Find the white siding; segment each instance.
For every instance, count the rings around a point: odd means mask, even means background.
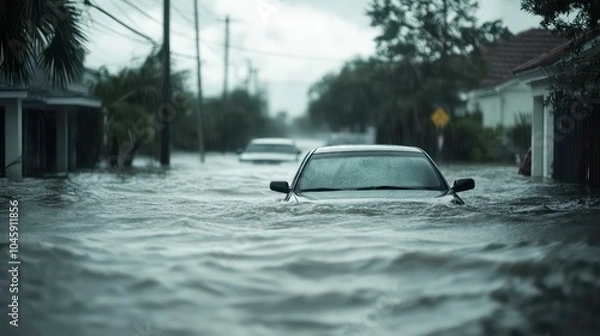
[[[519,114],[523,113],[531,116],[533,112],[533,102],[531,96],[531,88],[527,85],[523,84],[513,87],[502,94],[504,100],[502,125],[509,127],[514,125],[518,118]]]
[[[483,123],[485,127],[494,127],[502,125],[506,127],[510,127],[514,125],[520,113],[531,115],[533,110],[533,103],[531,97],[531,89],[529,85],[521,84],[516,82],[507,86],[499,86],[495,89],[488,90],[484,93],[475,91],[471,95],[467,105],[469,112],[481,111],[483,116]]]
[[[534,104],[534,110],[532,120],[532,147],[531,145],[532,153],[531,176],[536,177],[542,177],[544,174],[544,162],[545,140],[546,136],[544,124],[545,124],[544,115],[544,106],[543,104],[544,96],[536,96],[531,100]]]
[[[491,96],[482,97],[477,99],[477,104],[479,109],[482,113],[483,117],[483,123],[485,127],[492,127],[501,124],[501,95],[489,95]]]

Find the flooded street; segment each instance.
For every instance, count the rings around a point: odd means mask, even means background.
[[[0,195],[19,199],[21,273],[20,278],[20,324],[17,335],[72,336],[302,335],[598,335],[600,331],[600,197],[582,188],[537,181],[516,175],[516,167],[439,165],[448,181],[470,176],[476,180],[476,189],[461,194],[467,206],[432,204],[286,204],[279,202],[283,195],[269,191],[269,180],[291,180],[299,163],[259,166],[239,163],[235,155],[210,154],[202,166],[196,154],[173,154],[171,169],[144,168],[145,160],[140,158],[136,172],[120,174],[106,172],[70,174],[69,179],[41,180],[27,179],[21,183],[9,183]],[[1,335],[13,335],[15,330],[6,324],[7,308],[3,293]],[[9,255],[5,237],[1,254]]]

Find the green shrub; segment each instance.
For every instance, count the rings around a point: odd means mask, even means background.
[[[443,158],[454,161],[475,162],[487,162],[501,160],[504,158],[502,141],[501,140],[503,132],[502,128],[489,128],[483,127],[482,117],[481,113],[474,113],[459,117],[454,117],[448,125],[444,132],[445,136],[444,151]]]
[[[520,113],[517,118],[515,125],[507,131],[507,137],[510,144],[517,153],[525,153],[531,145],[531,128],[530,115],[524,113]]]

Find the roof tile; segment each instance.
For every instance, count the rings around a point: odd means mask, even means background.
[[[550,30],[534,28],[520,33],[507,40],[498,41],[493,45],[483,48],[482,52],[485,61],[488,67],[488,74],[481,83],[482,88],[496,85],[513,77],[513,69],[514,69],[566,43],[567,39],[563,37],[556,36]]]

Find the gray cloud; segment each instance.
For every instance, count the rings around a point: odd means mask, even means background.
[[[233,19],[230,28],[230,88],[244,83],[248,59],[259,69],[259,79],[268,85],[271,115],[283,109],[293,116],[301,115],[305,111],[308,87],[326,73],[339,69],[345,60],[357,55],[368,56],[374,52],[374,37],[377,31],[369,26],[369,20],[365,14],[371,0],[199,0],[201,16],[201,50],[203,61],[203,87],[206,95],[217,95],[221,93],[223,79],[224,23],[221,19],[226,13]],[[90,23],[89,32],[91,39],[88,65],[92,67],[108,64],[113,69],[130,64],[133,57],[143,58],[150,50],[150,44],[119,36],[98,24]],[[172,13],[172,48],[175,52],[173,65],[178,69],[195,70],[195,61],[182,55],[195,55],[192,1],[171,1],[174,6]],[[162,9],[157,2],[134,2],[156,20],[150,19],[121,2],[98,0],[99,4],[115,15],[158,41],[162,41]],[[482,0],[480,16],[482,20],[502,19],[514,33],[538,25],[539,19],[522,12],[519,0]],[[90,10],[92,19],[128,36],[136,36],[96,11]],[[195,87],[196,83],[193,79],[190,86]],[[284,57],[284,55],[295,55],[298,57]],[[312,56],[320,59],[301,56]]]

